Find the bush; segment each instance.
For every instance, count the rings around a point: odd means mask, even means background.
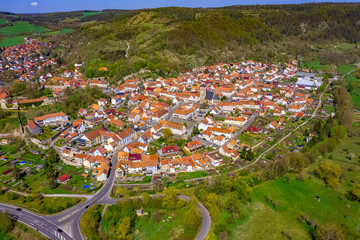
[[[157,209],[156,210],[155,209],[151,215],[151,218],[154,223],[157,223],[161,220],[162,216],[161,211]]]
[[[3,232],[9,232],[14,229],[15,223],[15,222],[11,217],[9,213],[5,212],[1,212],[0,215],[0,231]]]
[[[304,181],[305,178],[303,174],[301,173],[300,173],[296,176],[296,180],[300,181]]]
[[[309,216],[307,214],[303,213],[298,217],[298,220],[303,223],[307,222],[309,220]]]

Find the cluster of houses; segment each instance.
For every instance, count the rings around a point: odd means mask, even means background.
[[[18,45],[5,48],[4,53],[4,58],[0,58],[0,72],[10,70],[16,73],[16,79],[23,81],[35,81],[35,74],[38,70],[43,68],[47,66],[56,64],[55,59],[52,58],[50,59],[43,55],[41,55],[41,48],[45,46],[52,48],[53,44],[49,42],[42,43],[34,39],[25,38],[25,43]]]
[[[168,156],[172,156],[177,155],[179,151],[178,146],[174,145],[175,146],[168,146],[164,147],[160,150],[161,154],[146,155],[142,155],[138,153],[131,149],[130,151],[125,150],[118,153],[118,160],[116,168],[116,175],[120,177],[124,176],[129,173],[142,173],[151,174],[157,172],[164,173],[168,172],[172,173],[182,171],[190,172],[203,170],[214,167],[218,166],[222,162],[219,160],[214,158],[207,153],[194,153],[189,156],[186,156],[175,158]]]
[[[78,112],[78,119],[72,120],[62,112],[50,114],[30,120],[27,127],[32,134],[42,134],[42,127],[66,122],[71,125],[57,136],[66,142],[73,141],[83,151],[78,151],[70,147],[62,149],[62,157],[84,167],[95,174],[98,181],[105,180],[109,169],[109,158],[117,152],[118,163],[116,167],[117,176],[123,176],[128,173],[141,173],[194,171],[217,167],[223,161],[202,150],[204,146],[201,141],[206,141],[218,148],[220,155],[236,160],[239,156],[238,150],[244,147],[251,148],[234,140],[237,131],[254,115],[262,117],[266,115],[278,116],[280,120],[269,123],[267,128],[278,129],[282,124],[281,119],[286,115],[302,117],[306,111],[312,107],[312,100],[307,92],[320,86],[321,80],[314,75],[306,73],[298,73],[297,60],[292,60],[285,64],[285,70],[278,66],[251,60],[238,63],[221,63],[211,66],[198,67],[186,72],[175,78],[139,79],[127,79],[119,85],[111,86],[104,80],[97,79],[85,80],[79,70],[80,65],[76,65],[75,72],[65,71],[62,75],[50,78],[41,83],[46,87],[53,89],[54,96],[60,97],[65,87],[97,86],[113,93],[112,97],[99,99],[86,109],[80,108]],[[181,121],[194,121],[198,116],[197,127],[201,131],[199,140],[189,141],[183,146],[162,146],[157,149],[155,154],[148,154],[148,146],[152,141],[161,137],[165,128],[170,130],[177,139],[186,136],[189,130]],[[123,104],[128,110],[126,114],[116,111]],[[0,97],[6,98],[10,94],[2,89]],[[112,131],[107,127],[96,127],[106,122],[111,127]],[[199,118],[202,109],[206,109],[207,115]],[[283,83],[297,77],[297,83]],[[303,81],[317,82],[311,87]],[[181,151],[186,151],[188,156],[183,155]]]

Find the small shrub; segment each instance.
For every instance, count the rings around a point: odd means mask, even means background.
[[[309,216],[307,214],[303,213],[298,217],[298,221],[302,222],[303,223],[307,222],[309,218]]]
[[[317,221],[315,219],[311,219],[308,223],[310,227],[315,229],[317,226]]]
[[[157,223],[161,220],[162,216],[161,211],[156,209],[157,210],[154,210],[151,216],[152,221],[155,223]]]
[[[303,181],[305,180],[305,176],[301,173],[300,173],[296,176],[296,180],[304,182]]]

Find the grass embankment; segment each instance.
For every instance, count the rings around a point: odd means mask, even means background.
[[[0,202],[2,202],[18,206],[29,210],[37,213],[46,214],[54,214],[60,212],[73,206],[84,201],[84,198],[69,198],[47,197],[43,197],[40,195],[28,196],[24,196],[17,194],[13,192],[8,192],[1,196],[0,197]]]
[[[82,232],[86,239],[99,239],[98,232],[100,222],[101,218],[101,214],[104,208],[104,205],[93,205],[92,207],[85,212],[81,218],[80,223],[80,227]]]
[[[16,222],[15,225],[14,229],[10,232],[4,233],[6,232],[0,232],[0,239],[9,240],[46,240],[47,238],[45,237],[40,233],[20,222]]]

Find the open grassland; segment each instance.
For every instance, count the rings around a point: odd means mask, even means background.
[[[6,27],[0,28],[0,34],[2,34],[10,36],[14,36],[19,34],[30,33],[40,33],[49,31],[49,29],[40,26],[36,26],[27,22],[15,22],[12,26],[8,26]]]
[[[58,34],[66,34],[74,30],[66,28],[63,28],[60,30],[50,32],[46,32],[42,33],[42,36],[52,36]]]
[[[94,15],[100,14],[103,12],[83,12],[83,13],[82,17],[86,17]]]
[[[339,73],[340,71],[341,76],[342,76],[357,68],[358,67],[354,65],[350,65],[350,64],[348,65],[339,65],[338,68]]]
[[[344,77],[348,89],[349,89],[352,100],[353,100],[354,106],[356,109],[360,109],[360,79],[359,79],[352,73],[348,74],[346,73],[348,73],[356,69],[358,67],[354,65],[340,65],[338,68],[339,71],[341,75],[342,76],[346,74],[345,79]]]
[[[18,45],[23,43],[25,37],[26,37],[24,34],[23,36],[19,36],[7,37],[3,38],[1,42],[0,43],[0,47],[8,47]]]
[[[358,173],[360,172],[360,137],[348,137],[342,141],[334,150],[331,155],[331,160],[341,166],[343,173],[343,178],[338,189],[337,190],[345,194],[353,189],[354,189],[355,185],[360,183],[360,177]]]
[[[242,224],[237,226],[233,231],[232,238],[230,239],[246,239],[250,240],[255,239],[262,239],[266,240],[279,239],[284,239],[282,232],[286,231],[289,236],[291,236],[291,239],[296,239],[300,240],[311,239],[309,235],[305,229],[296,220],[277,212],[270,207],[267,206],[260,202],[257,201],[251,204],[251,214]]]
[[[0,19],[0,25],[7,23],[9,21],[6,19]]]
[[[345,43],[338,43],[338,44],[334,46],[333,51],[337,53],[345,53],[349,52],[354,51],[357,49],[357,44]]]
[[[307,62],[306,65],[309,69],[312,69],[318,71],[322,71],[331,72],[332,70],[332,66],[330,65],[322,65],[319,60],[312,60],[314,61]]]
[[[334,221],[340,224],[343,224],[349,227],[354,232],[358,226],[358,217],[360,213],[360,203],[347,200],[343,195],[336,190],[328,188],[321,184],[309,179],[302,181],[295,180],[295,176],[290,176],[289,181],[284,177],[278,179],[270,182],[264,185],[254,189],[253,196],[254,201],[259,201],[261,202],[283,216],[288,218],[292,221],[295,221],[303,213],[309,216],[309,219],[314,219],[319,225],[329,222]],[[278,206],[274,208],[272,203],[277,202]],[[320,202],[316,201],[316,196],[321,198]],[[271,202],[265,200],[271,198]]]

